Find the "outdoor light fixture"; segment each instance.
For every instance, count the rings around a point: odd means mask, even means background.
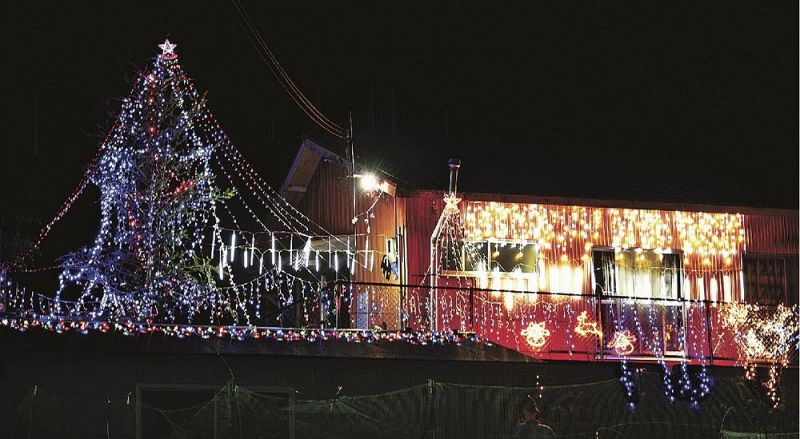
[[[365,173],[363,174],[355,174],[354,177],[359,179],[361,188],[365,192],[385,193],[390,195],[394,195],[396,187],[395,184],[385,179],[378,178],[375,174],[369,173]]]
[[[375,175],[369,173],[360,175],[360,181],[362,189],[366,191],[374,191],[380,189],[380,183],[378,179]]]

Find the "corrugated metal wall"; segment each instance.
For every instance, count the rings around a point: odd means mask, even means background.
[[[736,300],[742,297],[742,254],[798,255],[798,218],[796,213],[770,210],[763,214],[751,209],[745,214],[732,213],[634,209],[481,201],[469,196],[460,204],[468,235],[477,233],[498,238],[504,232],[510,237],[524,235],[536,213],[547,217],[546,222],[554,226],[551,231],[552,245],[543,251],[550,262],[582,268],[585,274],[580,293],[591,293],[591,248],[600,246],[619,247],[655,247],[649,242],[658,242],[660,247],[683,251],[687,280],[688,297],[695,299]],[[397,236],[400,253],[402,284],[423,285],[430,263],[430,238],[443,206],[442,194],[427,190],[406,196],[388,197],[377,202],[369,220],[369,233],[362,214],[357,224],[358,264],[353,277],[356,281],[385,282],[380,266],[387,238]],[[328,162],[321,162],[298,207],[334,234],[353,235],[352,183],[345,168]],[[396,315],[385,315],[385,309],[396,309],[401,291],[384,289],[366,292],[369,298],[361,298],[361,308],[379,316],[369,318],[369,325],[385,323],[389,326],[397,326]],[[715,241],[729,240],[732,247],[724,253],[701,254],[686,243],[710,249]],[[357,196],[357,214],[366,213],[374,200],[359,192]],[[490,211],[495,218],[487,223],[479,218]],[[719,222],[705,229],[699,225],[708,221]],[[505,211],[506,217],[496,215],[497,208]],[[364,251],[367,247],[367,235],[369,235],[369,252]],[[390,283],[399,283],[393,275]],[[537,240],[533,235],[524,239]],[[741,233],[744,239],[735,239]]]
[[[746,252],[758,254],[798,255],[798,216],[759,215],[748,214],[743,216],[746,236]]]
[[[352,236],[356,232],[357,238],[350,241],[357,252],[356,268],[352,276],[353,280],[361,282],[390,283],[399,284],[401,280],[393,275],[387,280],[381,271],[381,262],[386,252],[386,240],[394,238],[401,250],[401,259],[406,225],[406,198],[386,196],[376,202],[357,188],[356,199],[356,213],[353,212],[353,186],[347,169],[329,162],[321,162],[297,207],[313,220],[335,235]],[[360,320],[358,313],[367,313],[368,326],[383,325],[392,328],[399,328],[399,307],[400,289],[374,288],[365,288],[361,293],[356,295],[351,310],[355,322],[364,320],[363,315]],[[405,273],[404,264],[401,264],[403,277]],[[352,220],[357,215],[356,225]]]
[[[353,226],[351,220],[353,216],[352,205],[352,185],[349,179],[347,170],[331,163],[321,162],[309,184],[304,195],[296,207],[334,235],[345,235],[353,233]]]

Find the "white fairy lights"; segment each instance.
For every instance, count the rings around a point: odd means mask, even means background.
[[[722,325],[730,329],[734,337],[739,354],[739,363],[746,369],[746,377],[752,380],[756,378],[755,368],[757,363],[766,363],[769,367],[768,379],[763,383],[768,395],[776,408],[780,403],[780,399],[777,389],[782,369],[786,367],[790,360],[792,350],[796,343],[800,329],[798,322],[798,306],[789,307],[781,304],[776,307],[766,307],[748,304],[731,303],[723,305],[720,309],[720,320]]]
[[[263,181],[229,140],[206,106],[206,102],[177,63],[176,45],[166,40],[148,72],[138,77],[128,98],[123,101],[119,116],[81,182],[54,219],[42,231],[34,244],[38,245],[90,182],[100,187],[100,227],[92,245],[64,257],[58,288],[53,298],[38,296],[53,319],[69,313],[110,321],[124,320],[173,322],[202,314],[209,320],[250,323],[253,311],[260,313],[261,288],[279,292],[281,307],[292,301],[291,286],[300,283],[304,298],[312,284],[297,277],[303,267],[311,278],[323,266],[319,252],[315,252],[314,270],[309,270],[312,234],[322,240],[342,242],[298,211]],[[262,230],[255,232],[247,231],[228,203],[236,202]],[[269,234],[271,267],[264,267],[264,252],[259,247],[258,233]],[[263,214],[288,229],[284,232],[268,229]],[[291,249],[295,238],[306,241],[302,252]],[[233,229],[222,228],[219,214],[227,215]],[[258,257],[258,276],[243,283],[237,279],[254,274]],[[287,242],[291,273],[283,268]],[[223,190],[216,180],[220,176],[230,184]],[[244,199],[245,195],[256,198],[254,207]],[[69,301],[61,295],[78,295],[77,300]],[[207,232],[212,242],[203,239]]]

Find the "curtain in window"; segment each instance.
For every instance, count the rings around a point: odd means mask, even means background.
[[[604,295],[615,295],[615,259],[613,250],[598,249],[593,251],[594,267],[594,288],[597,293],[598,288]]]
[[[632,296],[646,298],[664,298],[677,299],[679,294],[680,256],[672,254],[662,254],[650,251],[623,250],[615,255],[617,271],[617,295]]]

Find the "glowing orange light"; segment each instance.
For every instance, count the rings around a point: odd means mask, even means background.
[[[618,355],[625,356],[630,355],[635,349],[636,337],[628,330],[622,330],[614,333],[613,339],[608,343],[608,347],[613,349]]]
[[[599,337],[602,337],[602,332],[599,328],[597,322],[588,320],[588,316],[587,311],[583,311],[577,318],[577,324],[575,328],[575,332],[580,336],[585,337],[593,334]]]
[[[520,334],[524,337],[529,346],[534,350],[539,350],[547,343],[547,339],[550,335],[550,331],[545,326],[545,322],[531,322],[526,329],[522,330]]]

